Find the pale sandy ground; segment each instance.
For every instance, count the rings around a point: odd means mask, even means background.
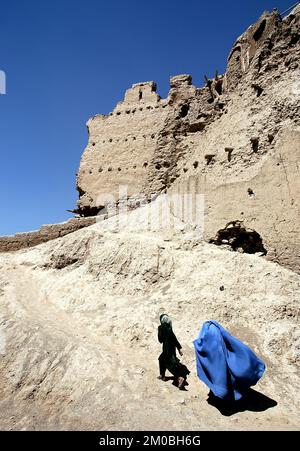
[[[230,252],[205,243],[198,243],[181,232],[134,232],[125,228],[119,233],[100,231],[97,225],[23,252],[0,255],[0,429],[21,429],[174,430],[299,430],[299,357],[300,353],[299,308],[300,276],[258,257]],[[207,402],[208,389],[196,376],[193,342],[206,319],[214,319],[252,347],[267,364],[266,374],[255,388],[258,394],[230,415],[222,415],[218,409]],[[170,383],[157,381],[160,346],[156,337],[159,314],[167,311],[172,317],[175,331],[184,348],[183,362],[192,370],[187,391],[180,391]]]

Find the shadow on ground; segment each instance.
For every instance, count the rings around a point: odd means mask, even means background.
[[[262,412],[274,407],[277,406],[277,402],[263,394],[251,389],[248,394],[239,401],[231,402],[225,401],[221,399],[214,396],[212,392],[209,393],[207,403],[217,408],[223,416],[231,416],[238,413],[247,411],[258,412]]]
[[[164,383],[165,382],[167,382],[172,381],[172,385],[173,385],[178,388],[178,383],[177,379],[173,376],[169,377],[165,377]],[[187,391],[186,387],[190,385],[189,384],[186,380],[184,384],[185,385],[181,388],[182,389],[180,390]]]

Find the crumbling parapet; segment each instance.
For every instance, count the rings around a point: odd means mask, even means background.
[[[118,106],[121,107],[127,105],[132,105],[152,103],[156,103],[160,101],[160,96],[156,93],[157,88],[156,83],[152,81],[148,82],[145,82],[134,84],[131,88],[127,90],[125,94],[124,101],[119,103]]]
[[[224,87],[226,91],[234,90],[245,72],[247,72],[249,68],[255,59],[259,66],[260,53],[266,51],[265,44],[268,48],[269,41],[272,36],[279,29],[281,22],[281,18],[277,10],[275,10],[271,13],[265,12],[256,24],[250,26],[246,32],[242,36],[238,38],[231,51],[228,58],[228,64],[225,78]]]
[[[85,227],[91,226],[96,223],[96,218],[73,218],[68,221],[61,223],[41,226],[41,230],[24,233],[18,233],[12,236],[4,236],[0,237],[0,252],[10,252],[32,247],[67,235]]]

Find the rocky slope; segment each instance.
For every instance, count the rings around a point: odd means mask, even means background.
[[[104,225],[97,224],[64,237],[29,249],[0,255],[0,354],[0,429],[142,429],[212,430],[221,429],[299,429],[299,374],[300,352],[299,311],[300,276],[275,264],[251,255],[229,252],[196,240],[184,231],[167,229],[160,231],[137,231],[127,225],[117,231],[115,219],[111,218]],[[196,378],[193,343],[203,322],[213,318],[252,347],[267,363],[267,371],[248,401],[237,405],[236,411],[221,412],[207,402],[207,388]],[[191,370],[187,392],[181,392],[170,383],[157,381],[160,348],[156,336],[159,314],[167,311],[172,317],[175,330],[184,347],[184,361]],[[136,217],[130,216],[136,226]]]

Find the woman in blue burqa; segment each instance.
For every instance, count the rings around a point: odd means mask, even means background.
[[[190,373],[186,366],[182,365],[176,355],[176,348],[181,356],[183,355],[182,351],[182,347],[176,337],[173,331],[172,326],[172,322],[170,318],[167,314],[160,315],[160,325],[158,328],[158,338],[159,342],[163,345],[162,353],[159,358],[159,364],[160,374],[159,379],[164,381],[168,380],[165,375],[166,370],[173,374],[175,378],[174,382],[177,385],[179,389],[184,389],[184,386],[187,385],[186,379],[188,374]]]
[[[265,370],[265,364],[255,354],[252,350],[239,340],[228,333],[220,324],[215,321],[207,321],[204,324],[198,338],[194,341],[194,345],[196,354],[196,363],[198,376],[210,389],[213,394],[218,398],[228,401],[237,401],[247,394],[251,386],[255,385],[262,376]]]

